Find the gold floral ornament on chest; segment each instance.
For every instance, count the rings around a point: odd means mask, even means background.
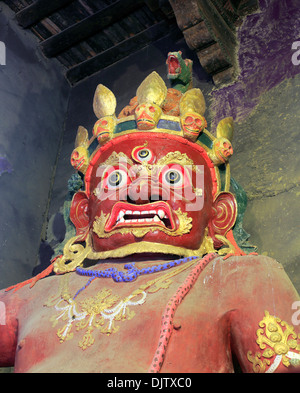
[[[195,260],[185,262],[183,265],[170,270],[166,273],[150,280],[134,289],[129,295],[123,298],[113,293],[111,289],[103,288],[93,296],[87,297],[80,301],[76,298],[95,278],[90,279],[86,285],[78,290],[74,296],[71,295],[69,281],[70,275],[66,274],[61,277],[59,289],[57,294],[49,298],[45,306],[54,308],[58,313],[50,318],[53,327],[56,327],[61,321],[63,326],[58,329],[56,334],[61,344],[74,338],[74,332],[85,331],[84,335],[78,343],[79,347],[84,350],[94,344],[95,338],[93,334],[95,330],[102,334],[109,335],[118,332],[121,322],[128,321],[135,317],[136,313],[133,308],[143,305],[146,301],[148,295],[168,288],[172,282],[172,278],[188,269],[195,264]]]

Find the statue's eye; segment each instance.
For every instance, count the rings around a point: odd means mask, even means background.
[[[131,182],[131,180],[125,167],[119,168],[121,167],[115,166],[111,166],[103,173],[102,178],[102,188],[111,189],[115,189],[120,188],[127,185]]]
[[[163,178],[165,182],[171,185],[179,185],[179,183],[182,183],[182,175],[179,171],[171,169],[164,174],[164,178]]]
[[[115,171],[109,176],[108,181],[109,185],[112,186],[119,186],[122,181],[122,173]]]
[[[151,152],[147,149],[143,149],[139,151],[137,155],[140,159],[142,161],[146,160],[147,162],[151,157]]]
[[[174,188],[178,188],[191,185],[191,177],[188,169],[186,169],[182,166],[177,164],[171,164],[162,168],[160,172],[159,178],[161,183],[164,185]]]
[[[154,155],[152,151],[150,149],[143,147],[139,146],[135,148],[134,148],[132,152],[132,157],[136,162],[141,163],[143,162],[152,163],[154,159]]]
[[[171,166],[167,166],[161,171],[160,175],[160,179],[161,183],[171,187],[182,187],[184,183],[184,176],[183,169],[181,166],[177,165],[174,166],[170,165]]]
[[[111,188],[121,187],[127,184],[127,180],[128,176],[126,172],[122,170],[115,170],[108,176],[107,181],[107,185],[110,189]]]

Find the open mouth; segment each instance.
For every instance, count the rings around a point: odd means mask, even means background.
[[[175,227],[174,221],[172,217],[171,211],[169,205],[165,202],[159,201],[153,203],[142,205],[133,205],[128,203],[122,202],[118,202],[114,205],[109,219],[106,225],[105,230],[107,232],[115,229],[120,227],[133,226],[161,226],[170,230],[173,230]]]
[[[181,67],[179,62],[176,56],[172,55],[171,54],[168,58],[168,71],[169,77],[175,77],[179,75],[181,71]]]

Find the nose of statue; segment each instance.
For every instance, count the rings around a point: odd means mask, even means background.
[[[128,189],[128,198],[131,203],[139,204],[143,204],[150,203],[160,200],[166,200],[168,196],[166,194],[160,186],[158,181],[154,179],[150,179],[149,177],[140,177],[131,183]]]
[[[151,185],[149,180],[145,177],[139,177],[138,179],[131,183],[128,189],[128,196],[130,200],[132,203],[141,204],[148,203],[150,198],[151,192]]]

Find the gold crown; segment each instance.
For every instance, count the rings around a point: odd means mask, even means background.
[[[163,112],[168,96],[168,90],[163,80],[156,72],[152,72],[140,85],[136,91],[136,95],[129,106],[125,107],[117,118],[115,113],[117,104],[115,96],[108,88],[101,84],[97,86],[94,97],[93,104],[94,113],[98,119],[93,128],[93,135],[90,139],[87,130],[81,125],[78,129],[74,149],[71,156],[71,163],[73,167],[84,175],[95,153],[110,140],[126,134],[141,132],[160,133],[177,135],[199,145],[205,150],[216,169],[220,191],[228,191],[230,184],[230,173],[228,161],[233,153],[231,141],[233,137],[233,119],[229,117],[222,120],[218,123],[215,136],[206,129],[207,125],[204,115],[206,108],[204,96],[199,88],[191,88],[180,96],[178,117]]]

